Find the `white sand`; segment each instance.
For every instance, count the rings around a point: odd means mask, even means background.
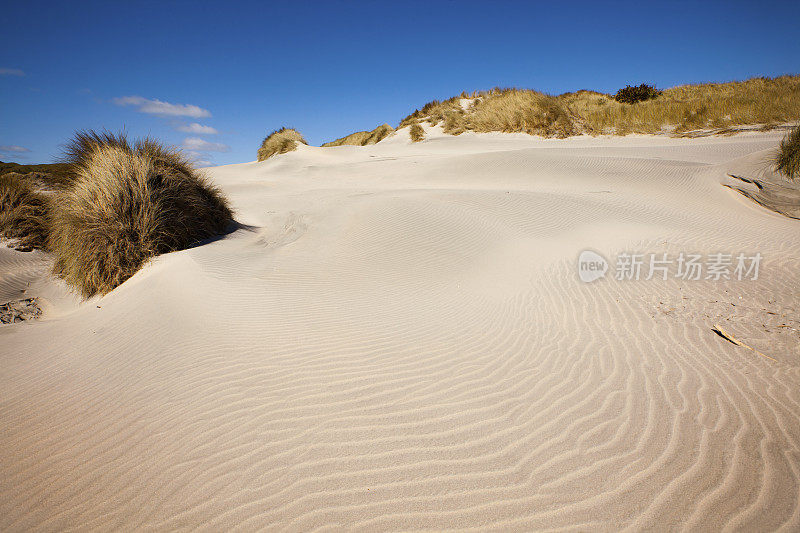
[[[239,222],[252,226],[205,245],[160,257],[107,297],[80,303],[46,275],[47,257],[0,249],[1,299],[40,297],[46,318],[0,328],[0,530],[284,528],[301,531],[324,527],[370,530],[457,529],[800,529],[800,223],[765,210],[724,186],[727,172],[759,174],[782,133],[749,133],[727,138],[681,139],[646,137],[552,140],[497,134],[443,137],[432,128],[426,142],[410,145],[405,129],[373,147],[305,148],[264,162],[218,167],[208,171],[234,202]],[[613,260],[621,251],[762,253],[758,281],[616,281],[612,275],[588,285],[577,279],[577,254],[588,247]],[[736,346],[711,331],[716,324],[753,349]]]

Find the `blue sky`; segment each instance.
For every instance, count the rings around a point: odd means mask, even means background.
[[[78,129],[123,129],[133,136],[149,135],[192,151],[196,159],[222,164],[251,161],[264,135],[284,125],[295,127],[314,145],[386,122],[396,126],[400,119],[429,100],[499,85],[532,88],[555,94],[583,88],[612,92],[627,84],[651,83],[663,88],[686,83],[729,80],[800,72],[800,2],[501,2],[266,2],[134,2],[5,2],[2,10],[4,22],[0,43],[0,160],[33,163],[50,162],[59,156],[62,144]]]

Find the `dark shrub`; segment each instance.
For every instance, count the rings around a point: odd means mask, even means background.
[[[631,104],[655,98],[662,94],[662,92],[654,87],[646,84],[642,84],[638,86],[631,86],[629,85],[622,89],[621,89],[615,94],[614,99],[619,102]]]

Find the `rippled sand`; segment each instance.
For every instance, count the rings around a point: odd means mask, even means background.
[[[463,529],[800,529],[800,222],[769,212],[727,187],[729,173],[761,176],[780,133],[757,133],[698,139],[642,137],[553,140],[499,134],[438,136],[412,146],[404,131],[371,147],[302,148],[266,161],[208,169],[232,200],[243,228],[212,243],[160,257],[107,297],[80,303],[47,275],[47,256],[0,249],[0,300],[40,298],[44,319],[0,328],[0,530],[277,529],[352,528],[366,530]],[[613,270],[593,284],[579,281],[576,258],[586,248],[613,260],[619,253],[762,253],[759,280],[617,280]],[[729,342],[711,330],[719,326],[747,347]]]

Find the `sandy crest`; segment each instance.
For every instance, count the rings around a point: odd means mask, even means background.
[[[443,137],[434,128],[425,142],[410,145],[404,130],[372,147],[303,148],[264,162],[212,168],[208,172],[233,200],[242,229],[210,244],[160,257],[107,297],[79,303],[45,275],[46,258],[0,249],[0,290],[5,298],[27,282],[26,297],[39,297],[47,304],[45,320],[0,328],[0,530],[279,529],[351,528],[364,530],[463,529],[664,529],[797,530],[800,526],[800,242],[799,223],[759,207],[723,185],[729,173],[762,173],[779,133],[749,133],[727,138],[675,139],[651,137],[539,140],[522,135],[477,134]],[[763,259],[757,281],[614,280],[613,272],[591,284],[578,280],[576,258],[586,248],[613,260],[619,253],[762,253]],[[720,327],[753,350],[726,341],[711,330]]]

